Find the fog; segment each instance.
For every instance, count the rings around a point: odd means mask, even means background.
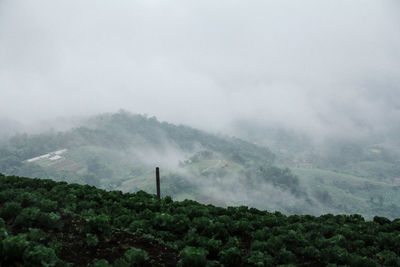
[[[240,120],[251,121],[264,125],[280,125],[315,136],[336,135],[350,136],[375,133],[384,133],[400,123],[400,5],[394,0],[368,0],[238,1],[155,1],[33,1],[1,0],[0,5],[0,118],[30,124],[62,117],[89,115],[123,109],[136,113],[155,115],[161,120],[188,125],[215,132],[235,133],[234,122]]]

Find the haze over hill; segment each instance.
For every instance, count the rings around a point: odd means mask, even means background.
[[[0,1],[0,117],[27,123],[75,115],[115,112],[121,108],[137,113],[154,115],[163,121],[184,124],[211,131],[236,133],[231,124],[238,120],[254,122],[263,125],[277,125],[303,132],[315,137],[331,135],[357,138],[361,136],[386,132],[399,123],[400,75],[400,40],[399,5],[397,1],[345,1],[288,1],[222,1],[217,5],[212,1],[176,1],[169,3],[162,1],[122,1],[115,3],[104,1],[44,1],[36,2],[16,1]]]
[[[315,207],[308,207],[311,200],[290,171],[273,167],[274,155],[267,149],[239,139],[225,136],[217,136],[184,126],[177,126],[165,122],[160,123],[156,118],[130,114],[124,111],[114,114],[104,114],[89,119],[81,126],[65,132],[50,132],[34,135],[18,135],[10,139],[0,147],[0,172],[8,174],[47,178],[72,182],[85,183],[108,189],[116,189],[126,191],[144,190],[154,193],[154,168],[159,165],[162,170],[163,196],[169,195],[179,199],[189,198],[221,205],[243,204],[272,209],[278,209],[288,211],[313,211]]]
[[[399,197],[400,182],[398,178],[400,171],[399,157],[384,147],[380,147],[375,144],[337,141],[330,146],[324,145],[326,152],[317,151],[300,135],[278,131],[277,136],[273,136],[273,131],[265,131],[271,135],[267,140],[276,142],[271,144],[274,153],[265,147],[233,137],[211,134],[182,125],[177,126],[166,122],[160,122],[154,117],[131,114],[125,111],[112,114],[103,114],[81,121],[81,125],[66,131],[51,131],[33,135],[21,134],[4,141],[0,148],[0,173],[31,177],[50,178],[56,180],[94,185],[101,188],[129,192],[143,190],[155,194],[154,179],[154,167],[160,165],[162,172],[162,196],[170,195],[175,199],[194,199],[204,203],[211,203],[222,206],[231,205],[243,205],[292,214],[359,213],[369,218],[378,215],[394,218],[400,216]]]

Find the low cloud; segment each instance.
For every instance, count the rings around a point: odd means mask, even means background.
[[[278,124],[316,136],[334,134],[351,136],[386,131],[399,123],[400,113],[400,42],[399,5],[394,1],[325,1],[309,0],[298,2],[285,0],[273,1],[220,1],[217,6],[213,1],[176,1],[171,4],[163,1],[120,1],[116,3],[107,1],[16,1],[0,1],[0,117],[30,123],[59,117],[78,116],[125,109],[133,112],[154,115],[163,120],[190,125],[213,131],[233,132],[232,121],[249,120],[265,125]]]

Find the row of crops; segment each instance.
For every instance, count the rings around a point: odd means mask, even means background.
[[[361,266],[400,266],[400,218],[392,221],[383,217],[376,217],[371,221],[365,221],[361,215],[335,215],[329,214],[318,217],[307,215],[296,215],[286,216],[278,212],[271,213],[244,206],[223,208],[210,205],[205,205],[189,200],[177,202],[168,197],[158,200],[154,196],[141,191],[134,193],[124,193],[117,191],[104,191],[88,185],[69,184],[50,180],[25,178],[0,175],[0,265],[5,266],[99,266],[160,266],[164,265],[199,266],[272,266],[282,265],[291,266],[334,266],[338,265]]]

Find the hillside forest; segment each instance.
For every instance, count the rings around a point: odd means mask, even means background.
[[[103,189],[130,192],[142,190],[151,194],[155,193],[154,176],[155,167],[161,167],[162,195],[178,200],[190,199],[223,207],[234,205],[244,205],[264,210],[277,211],[287,214],[360,214],[370,219],[377,215],[392,218],[400,217],[399,201],[400,177],[399,157],[394,151],[374,140],[366,140],[354,142],[335,139],[327,140],[317,148],[307,137],[282,129],[256,129],[254,125],[242,124],[248,132],[238,132],[242,139],[220,134],[212,134],[186,126],[160,122],[156,118],[121,111],[117,113],[107,113],[85,119],[78,125],[67,130],[59,131],[54,130],[35,134],[19,134],[3,139],[0,146],[0,172],[8,175],[47,178],[57,181],[92,185]]]

